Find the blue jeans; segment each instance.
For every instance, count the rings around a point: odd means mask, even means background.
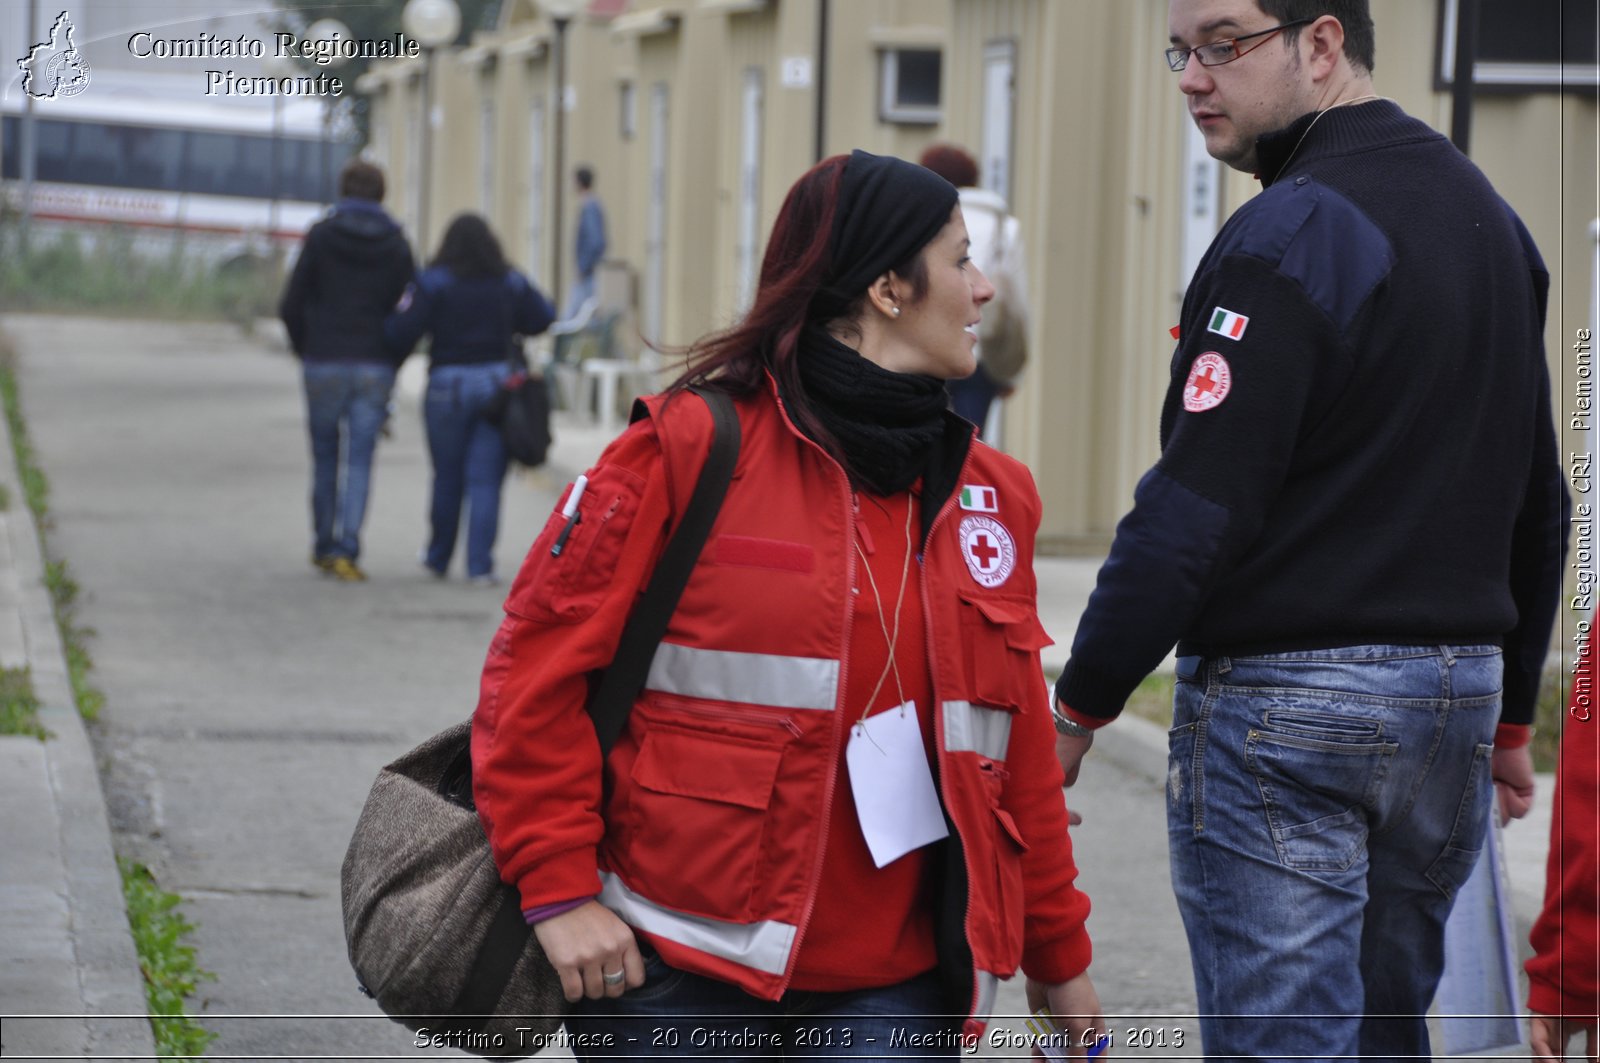
[[[960,1052],[960,1019],[952,1019],[936,974],[931,973],[891,986],[846,992],[789,991],[777,1002],[760,1000],[727,983],[672,968],[644,943],[646,983],[614,999],[585,1000],[575,1004],[565,1023],[572,1034],[594,1038],[610,1034],[612,1049],[574,1048],[579,1059],[710,1057],[733,1060],[828,1058],[954,1059]]]
[[[305,362],[302,367],[313,468],[311,503],[314,538],[313,552],[319,557],[359,557],[360,535],[370,488],[372,458],[395,378],[394,366],[372,363]]]
[[[466,574],[471,578],[493,574],[493,549],[497,536],[502,486],[509,463],[498,427],[485,420],[484,408],[509,374],[507,362],[439,366],[431,369],[423,407],[434,474],[430,511],[431,532],[423,563],[441,575],[447,570],[455,546],[464,503],[467,510]]]
[[[1168,812],[1172,880],[1191,949],[1206,1058],[1233,1059],[1428,1057],[1425,1020],[1443,965],[1443,929],[1456,891],[1467,878],[1485,841],[1492,793],[1490,758],[1500,707],[1502,656],[1493,646],[1396,646],[1371,645],[1243,658],[1180,658],[1169,747]]]

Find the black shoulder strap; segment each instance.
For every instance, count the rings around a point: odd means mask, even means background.
[[[711,451],[701,471],[684,516],[668,542],[643,595],[626,622],[616,655],[605,671],[588,705],[604,756],[621,733],[634,700],[646,680],[651,661],[726,495],[741,444],[740,425],[730,397],[721,391],[692,388],[711,408],[715,429]],[[450,1016],[437,1017],[430,1025],[438,1031],[477,1032],[490,1019],[532,934],[523,917],[517,889],[506,884],[479,953]]]
[[[717,390],[693,388],[711,409],[715,430],[711,450],[699,476],[683,517],[664,550],[648,585],[626,622],[616,655],[604,673],[588,706],[599,738],[602,755],[608,752],[622,731],[632,704],[645,683],[653,657],[710,532],[729,485],[741,445],[740,424],[729,395]]]

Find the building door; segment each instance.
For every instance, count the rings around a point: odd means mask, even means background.
[[[1180,274],[1177,285],[1178,294],[1184,292],[1203,255],[1218,231],[1222,180],[1221,164],[1207,153],[1204,133],[1186,116],[1184,128],[1182,200],[1183,218],[1180,254]]]
[[[1001,195],[1010,204],[1011,186],[1016,47],[1013,41],[994,41],[985,46],[983,77],[983,117],[980,171],[980,186]]]
[[[667,217],[668,117],[668,86],[660,82],[652,87],[650,98],[649,184],[646,229],[642,326],[644,337],[651,342],[660,342],[663,336],[666,221]]]
[[[764,93],[763,70],[752,66],[744,72],[742,100],[742,129],[736,266],[737,310],[742,314],[753,302],[759,267],[760,215],[759,193],[761,177],[761,134],[763,123]]]

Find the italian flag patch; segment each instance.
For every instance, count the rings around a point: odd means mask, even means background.
[[[960,499],[960,507],[964,510],[985,513],[996,513],[998,509],[997,494],[993,487],[980,485],[964,485],[961,490]]]
[[[1221,335],[1236,341],[1242,339],[1248,324],[1249,318],[1218,306],[1214,310],[1213,314],[1208,326],[1208,331]]]

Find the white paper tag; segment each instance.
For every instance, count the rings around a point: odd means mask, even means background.
[[[847,765],[860,826],[876,866],[882,868],[905,853],[948,836],[947,827],[929,766],[915,705],[909,702],[865,719],[853,726],[846,750]]]

